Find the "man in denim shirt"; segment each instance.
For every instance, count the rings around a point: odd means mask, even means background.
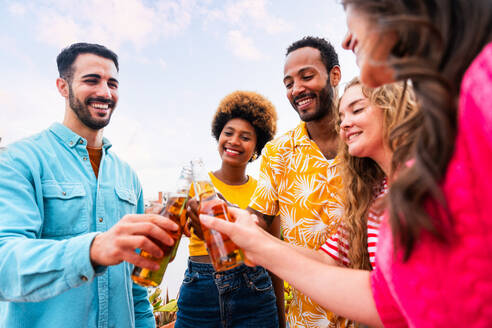
[[[110,151],[111,144],[103,135],[103,129],[109,122],[118,100],[118,61],[115,53],[101,45],[78,43],[63,50],[57,59],[60,76],[55,83],[66,102],[63,124],[56,123],[43,132],[13,144],[0,155],[0,327],[156,327],[145,289],[133,283],[130,277],[134,265],[157,270],[158,264],[138,255],[134,250],[143,249],[157,257],[163,256],[162,250],[151,240],[158,240],[167,245],[174,243],[165,230],[176,230],[176,225],[162,216],[144,213],[142,188],[136,175],[130,167]]]

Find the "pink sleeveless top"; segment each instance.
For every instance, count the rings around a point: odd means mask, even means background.
[[[401,262],[401,253],[394,254],[392,235],[387,220],[381,225],[376,260],[376,270],[371,273],[371,285],[377,308],[385,327],[492,327],[492,43],[488,44],[468,69],[462,81],[458,117],[458,131],[454,154],[449,164],[442,187],[452,216],[452,234],[451,243],[445,244],[438,242],[425,232],[417,243],[409,261]]]

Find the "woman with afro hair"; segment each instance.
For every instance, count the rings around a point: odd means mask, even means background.
[[[250,267],[243,264],[235,268],[222,272],[215,272],[210,260],[198,225],[194,225],[189,247],[190,256],[179,296],[176,328],[215,327],[278,327],[276,298],[270,276],[263,267]],[[246,166],[258,157],[266,143],[275,136],[277,115],[275,108],[269,100],[257,93],[245,91],[235,91],[222,99],[212,121],[212,134],[218,143],[218,152],[221,159],[221,167],[208,174],[215,187],[227,201],[242,208],[246,208],[256,187],[257,181],[246,173]],[[188,210],[190,216],[197,222],[196,211]]]

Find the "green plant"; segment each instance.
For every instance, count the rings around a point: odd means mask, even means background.
[[[289,308],[292,302],[293,298],[293,289],[285,280],[284,283],[284,300],[285,304],[284,305],[285,309],[285,313],[287,314],[289,310]]]
[[[162,299],[162,292],[160,288],[156,288],[149,296],[149,300],[153,307],[153,311],[156,322],[157,327],[161,327],[163,325],[168,324],[176,320],[176,314],[178,310],[177,302],[177,298],[169,300],[168,292],[166,288],[166,294],[164,299]]]

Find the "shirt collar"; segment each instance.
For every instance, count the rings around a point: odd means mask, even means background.
[[[323,156],[323,155],[317,146],[311,139],[307,131],[306,124],[304,121],[301,121],[299,125],[294,129],[293,140],[294,138],[294,147],[299,146],[310,146],[315,147],[316,150]],[[326,160],[328,164],[328,167],[337,166],[340,162],[340,157],[337,153],[337,155],[335,158],[328,160],[327,158]]]
[[[299,125],[294,129],[294,146],[308,146],[311,144],[311,140],[307,131],[306,124],[305,122],[301,121]]]
[[[87,146],[87,142],[86,139],[80,136],[64,125],[60,123],[56,122],[51,125],[49,129],[53,133],[65,143],[69,148],[73,148],[79,145]],[[103,143],[102,148],[106,151],[112,146],[111,142],[103,136]]]

